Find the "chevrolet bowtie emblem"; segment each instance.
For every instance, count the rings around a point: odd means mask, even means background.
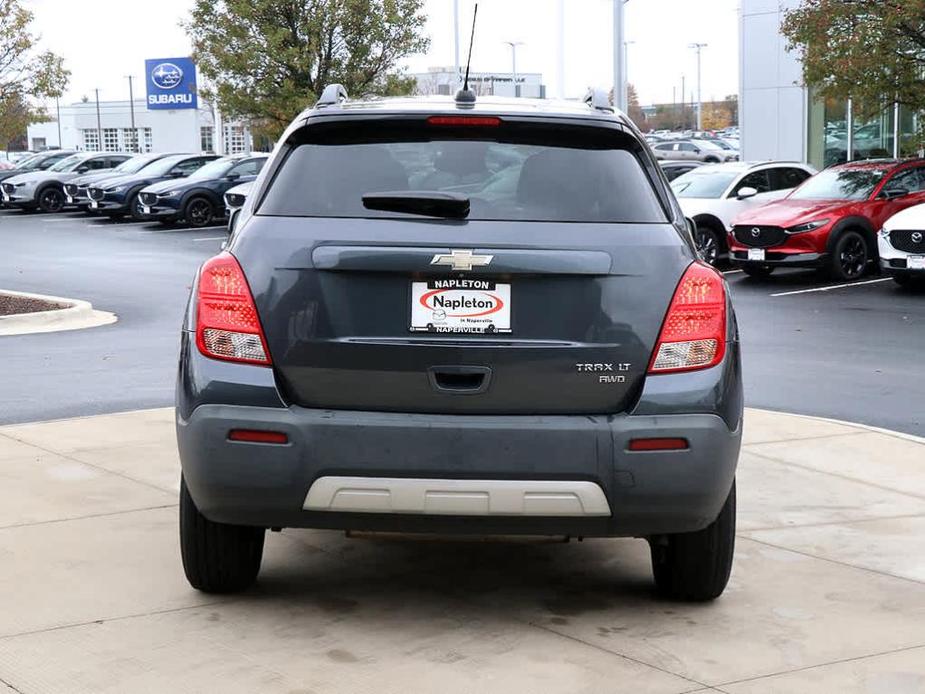
[[[436,254],[431,261],[431,265],[444,265],[449,266],[456,271],[470,271],[475,267],[481,267],[489,265],[493,259],[493,255],[476,255],[470,250],[458,250],[454,249],[448,254]]]

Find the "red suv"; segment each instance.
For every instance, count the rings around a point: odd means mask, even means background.
[[[812,267],[826,270],[836,279],[851,280],[861,277],[877,260],[877,232],[886,220],[901,210],[925,202],[925,159],[912,160],[867,160],[834,166],[811,177],[785,198],[743,213],[735,219],[729,237],[730,258],[735,265],[751,276],[768,276],[777,267]]]

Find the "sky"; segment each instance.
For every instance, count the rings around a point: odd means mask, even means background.
[[[159,0],[154,4],[137,0],[22,0],[35,14],[34,28],[41,36],[41,45],[62,55],[72,73],[71,85],[62,102],[69,103],[100,90],[100,100],[128,99],[128,74],[134,76],[141,91],[145,58],[167,58],[188,55],[192,48],[179,22],[188,15],[194,0]],[[680,97],[682,75],[686,76],[688,100],[696,88],[696,59],[690,43],[708,43],[702,54],[702,94],[705,101],[738,92],[738,0],[627,0],[625,18],[629,81],[636,86],[642,104],[668,102]],[[506,41],[523,41],[516,51],[518,72],[542,72],[549,96],[556,96],[560,82],[557,48],[559,37],[558,0],[480,0],[472,64],[472,70],[501,72],[511,70],[511,50]],[[565,46],[564,97],[579,97],[591,86],[609,89],[613,82],[613,0],[565,0]],[[433,66],[454,65],[453,0],[424,0],[431,46],[427,54],[408,57],[403,66],[414,72],[423,72]],[[474,0],[459,0],[461,52],[465,56]]]

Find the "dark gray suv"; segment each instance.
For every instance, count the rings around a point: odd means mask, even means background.
[[[183,474],[180,511],[182,556],[187,578],[200,591],[226,592],[244,589],[257,579],[266,529],[290,527],[375,531],[645,538],[650,543],[656,586],[666,597],[711,600],[725,589],[732,563],[735,527],[735,474],[741,439],[743,403],[737,327],[723,276],[697,258],[689,228],[645,141],[627,118],[612,112],[598,94],[581,103],[459,98],[350,101],[336,85],[289,127],[253,189],[226,250],[204,263],[193,287],[183,330],[176,415]]]

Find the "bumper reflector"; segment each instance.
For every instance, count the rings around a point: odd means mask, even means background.
[[[259,443],[278,444],[288,444],[288,436],[282,432],[267,431],[263,430],[235,429],[228,432],[228,440],[234,441]]]
[[[683,438],[643,438],[631,440],[627,450],[636,452],[645,451],[655,451],[686,450],[690,447],[687,440]]]

